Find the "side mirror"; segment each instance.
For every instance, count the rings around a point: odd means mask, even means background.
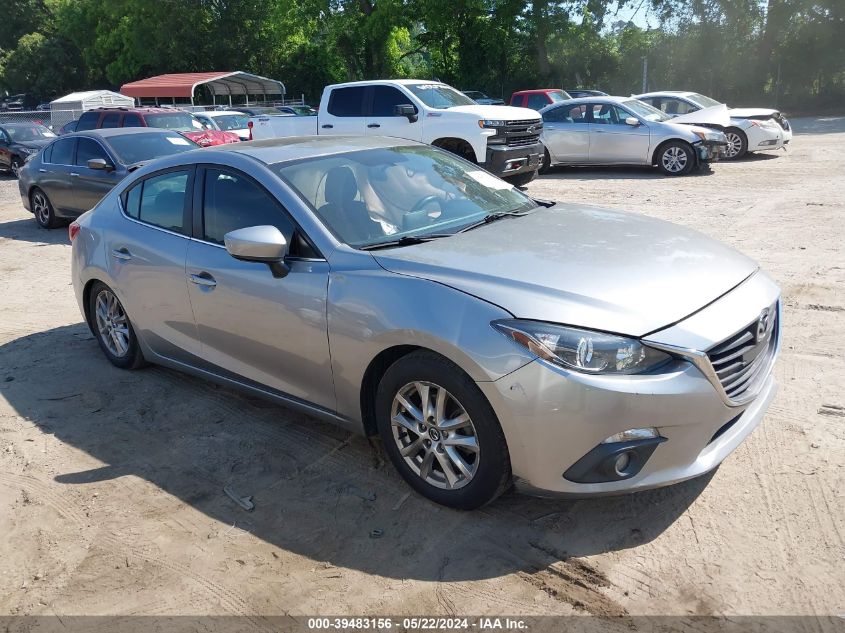
[[[263,225],[243,228],[224,234],[224,242],[226,250],[233,258],[244,261],[267,263],[272,273],[275,278],[283,278],[291,271],[284,261],[287,254],[287,243],[285,237],[275,226]]]
[[[628,117],[624,120],[626,124],[634,127],[638,127],[640,125],[640,121],[637,118],[633,117]]]
[[[394,106],[394,115],[407,117],[408,121],[412,123],[418,121],[418,116],[416,110],[414,106],[410,104],[403,104]]]
[[[96,158],[87,160],[87,166],[89,169],[100,170],[110,172],[114,170],[114,166],[110,163],[104,159],[100,158]]]

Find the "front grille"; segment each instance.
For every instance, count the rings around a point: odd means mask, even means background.
[[[748,395],[753,395],[768,375],[771,368],[771,360],[775,352],[779,335],[779,323],[778,304],[776,303],[768,309],[768,318],[762,324],[763,315],[734,335],[710,349],[707,354],[711,364],[728,398],[733,401],[739,400]]]
[[[505,121],[505,126],[497,128],[496,135],[490,138],[491,143],[504,144],[510,147],[519,147],[531,145],[538,143],[543,126],[542,119],[535,120]]]

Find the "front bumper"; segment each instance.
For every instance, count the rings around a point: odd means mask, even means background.
[[[697,153],[698,159],[702,162],[715,162],[724,156],[727,148],[727,142],[715,141],[711,141],[702,141],[694,146]]]
[[[786,146],[791,138],[792,134],[790,129],[788,132],[782,129],[778,126],[755,126],[749,130],[746,134],[748,138],[748,151],[756,151],[777,150]]]
[[[515,480],[519,489],[543,496],[594,496],[643,490],[677,483],[703,474],[717,467],[760,423],[778,388],[769,370],[752,399],[739,405],[725,401],[708,377],[691,362],[679,359],[656,375],[594,376],[577,373],[537,360],[496,381],[478,384],[497,412],[508,443]],[[778,298],[777,286],[762,273],[758,273],[723,298],[680,323],[648,337],[649,341],[661,341],[666,345],[705,350],[732,335]],[[593,483],[576,483],[565,477],[565,473],[609,437],[632,428],[656,428],[665,440],[658,444],[638,473],[626,479]]]
[[[544,149],[541,142],[535,144],[515,147],[501,146],[488,146],[486,152],[486,159],[482,167],[494,174],[501,177],[507,177],[529,172],[535,171],[539,168]]]

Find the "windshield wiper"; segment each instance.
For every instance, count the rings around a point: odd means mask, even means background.
[[[519,211],[497,212],[489,214],[480,220],[470,224],[457,231],[456,233],[462,233],[501,219],[507,217],[518,217],[526,215],[535,209],[525,211]]]
[[[415,236],[403,236],[397,239],[383,242],[376,243],[360,247],[359,250],[378,250],[378,249],[412,245],[418,244],[444,237],[448,237],[452,234],[429,234],[431,235]]]

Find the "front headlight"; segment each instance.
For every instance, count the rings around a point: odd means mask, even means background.
[[[35,148],[23,147],[19,147],[19,151],[23,154],[27,155],[31,155],[36,154],[39,150]]]
[[[479,120],[478,123],[480,128],[497,128],[505,126],[506,122],[503,120]]]
[[[547,323],[520,319],[507,319],[491,322],[492,326],[506,336],[545,360],[568,369],[591,374],[635,374],[650,371],[672,359],[669,354],[647,346],[635,339],[599,332]]]

